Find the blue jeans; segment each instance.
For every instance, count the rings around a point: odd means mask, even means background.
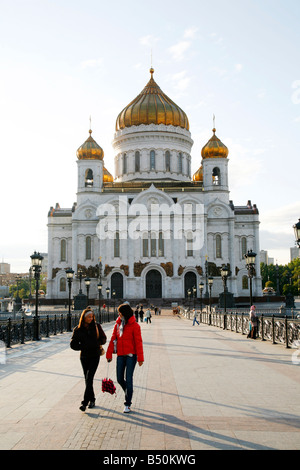
[[[124,404],[127,406],[130,406],[132,402],[133,388],[133,374],[134,370],[137,360],[137,355],[133,355],[132,357],[128,356],[117,356],[117,380],[120,385],[125,393],[125,400]]]

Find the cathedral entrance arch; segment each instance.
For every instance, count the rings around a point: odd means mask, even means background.
[[[152,269],[146,275],[146,298],[162,298],[162,277],[159,271]]]
[[[193,295],[193,287],[196,287],[197,289],[197,278],[195,273],[190,271],[186,273],[184,277],[184,297],[187,298],[188,296],[188,290],[192,291],[191,292],[191,299]]]
[[[123,277],[121,273],[115,272],[117,273],[113,273],[111,277],[111,292],[110,294],[112,299],[112,294],[114,290],[115,292],[115,298],[118,299],[123,299]]]

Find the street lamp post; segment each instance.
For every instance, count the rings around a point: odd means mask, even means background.
[[[189,309],[190,312],[190,305],[191,295],[191,291],[192,290],[188,289],[187,293],[188,297]]]
[[[199,283],[200,299],[200,316],[202,313],[202,298],[204,286],[204,283],[202,282]]]
[[[112,292],[113,303],[114,313],[114,320],[115,318],[115,299],[116,293],[114,289]]]
[[[102,285],[100,281],[97,285],[98,289],[99,299],[99,320],[101,324],[102,322],[101,312],[102,294]]]
[[[212,288],[214,280],[213,277],[210,276],[208,279],[209,289],[209,310],[211,314],[211,306],[212,292]]]
[[[32,267],[34,274],[36,285],[36,292],[35,307],[34,328],[34,335],[33,333],[34,340],[39,340],[39,330],[38,309],[38,299],[39,283],[41,270],[42,266],[43,256],[35,251],[33,255],[31,255],[31,259]]]
[[[109,298],[110,288],[108,287],[106,288],[107,300],[107,308],[108,322],[109,320]]]
[[[295,242],[298,246],[300,249],[300,218],[299,221],[293,226],[295,235]]]
[[[89,292],[91,280],[89,277],[86,277],[84,280],[86,286],[87,294],[87,307],[89,304]]]
[[[206,287],[205,292],[205,298],[208,298],[209,297],[208,286],[208,258],[206,254],[205,259],[206,257],[205,264],[205,283]]]
[[[250,282],[250,307],[252,304],[252,278],[254,277],[255,273],[255,260],[257,255],[250,249],[244,256],[246,260],[246,266],[248,271],[248,275]]]
[[[195,286],[193,288],[193,294],[194,304],[194,308],[195,310],[195,305],[197,290]]]
[[[73,280],[74,272],[71,267],[65,270],[67,271],[66,272],[67,277],[69,292],[68,307],[67,326],[67,330],[70,331],[71,331],[71,289]]]
[[[221,277],[223,282],[224,292],[224,312],[226,315],[226,311],[227,305],[226,307],[227,287],[227,279],[229,275],[229,269],[228,265],[223,265],[221,269]]]

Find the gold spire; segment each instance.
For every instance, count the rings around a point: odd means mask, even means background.
[[[177,105],[166,95],[162,91],[153,78],[154,70],[151,64],[150,72],[151,78],[140,94],[125,107],[118,116],[116,122],[116,131],[127,127],[136,126],[143,124],[147,125],[152,124],[160,124],[178,126],[189,130],[189,124],[187,116],[183,110]]]

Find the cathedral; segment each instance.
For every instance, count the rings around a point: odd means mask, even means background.
[[[92,136],[91,128],[88,139],[77,149],[78,182],[77,199],[72,208],[51,207],[48,214],[48,270],[47,299],[64,299],[68,298],[67,268],[72,268],[75,274],[72,286],[72,296],[77,295],[80,289],[85,293],[84,278],[90,278],[89,299],[98,299],[100,285],[103,298],[128,299],[170,299],[175,301],[190,296],[200,297],[199,284],[204,283],[203,296],[208,296],[208,277],[213,279],[211,295],[216,299],[224,289],[220,271],[222,266],[228,265],[230,270],[227,287],[234,297],[249,297],[249,282],[244,255],[251,249],[259,254],[259,215],[257,207],[249,200],[245,206],[236,205],[229,199],[228,160],[229,150],[217,136],[215,127],[211,136],[199,155],[199,169],[191,175],[191,153],[193,142],[186,113],[164,93],[154,79],[154,69],[150,68],[150,79],[140,94],[117,115],[113,142],[114,154],[114,178],[104,166],[104,151]],[[252,287],[254,296],[261,296],[261,281],[259,259],[257,255]]]

